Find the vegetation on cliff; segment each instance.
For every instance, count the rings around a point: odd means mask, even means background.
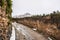
[[[40,15],[36,15],[31,17],[34,19],[35,17],[36,20],[40,20],[44,22],[45,23],[47,23],[56,24],[59,30],[60,26],[60,12],[58,10],[57,12],[53,11],[53,13],[48,14],[44,15],[46,14]]]
[[[12,9],[12,1],[10,0],[6,0],[7,2],[6,13],[10,13],[11,15]]]
[[[10,40],[12,29],[11,20],[12,20],[11,16],[12,17],[11,15],[12,11],[12,1],[10,0],[0,0],[0,32],[1,30],[0,35],[0,40]]]
[[[10,18],[11,20],[12,15],[11,17],[12,7],[12,1],[10,0],[0,0],[0,6],[2,7],[6,6],[6,14],[9,14],[8,18]],[[6,2],[5,3],[5,1],[6,1]]]

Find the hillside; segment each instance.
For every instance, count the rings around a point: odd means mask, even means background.
[[[43,34],[50,37],[54,40],[60,40],[60,12],[58,10],[57,12],[53,11],[55,12],[45,15],[46,14],[40,15],[36,15],[31,17],[27,17],[18,19],[19,18],[13,19],[19,23],[26,25],[32,28],[36,28],[38,32],[39,30],[40,33],[44,33]]]

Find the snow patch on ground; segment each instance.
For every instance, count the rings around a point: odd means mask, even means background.
[[[10,40],[15,40],[15,30],[13,26],[12,28],[12,32]]]
[[[53,40],[49,37],[48,38],[49,40]]]

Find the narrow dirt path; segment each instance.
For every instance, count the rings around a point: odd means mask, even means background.
[[[38,33],[27,27],[21,24],[15,23],[13,23],[14,28],[15,26],[16,36],[16,40],[49,40],[46,38],[42,35]]]

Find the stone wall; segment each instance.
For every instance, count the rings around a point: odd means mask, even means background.
[[[10,40],[11,32],[12,28],[10,19],[9,18],[8,19],[9,15],[11,16],[9,13],[6,13],[7,10],[6,10],[8,2],[7,4],[7,0],[0,0],[0,40]]]

